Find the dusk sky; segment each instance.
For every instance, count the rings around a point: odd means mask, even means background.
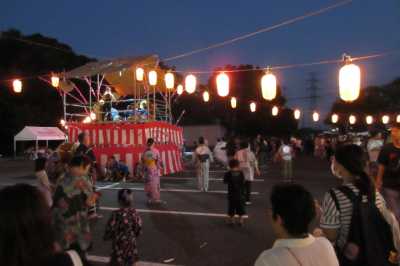
[[[161,59],[173,57],[207,47],[276,25],[341,2],[341,0],[329,0],[231,1],[211,0],[193,1],[163,0],[153,1],[0,1],[0,30],[19,29],[25,35],[36,33],[55,38],[69,45],[77,52],[112,58],[141,55],[156,54]],[[199,53],[168,61],[165,64],[176,66],[178,71],[210,71],[228,64],[234,65],[247,64],[263,67],[272,67],[328,61],[341,59],[343,53],[356,57],[395,52],[400,52],[400,0],[354,0],[345,4],[301,20],[231,43]],[[289,100],[295,98],[304,97],[310,72],[316,72],[319,80],[320,95],[335,93],[337,94],[322,97],[318,102],[318,109],[324,117],[330,109],[332,103],[338,96],[338,72],[344,63],[332,63],[323,65],[308,66],[274,70],[279,85],[286,87],[285,95],[288,100],[287,107],[307,110],[309,105],[304,99]],[[354,61],[361,68],[362,78],[362,87],[388,83],[395,78],[400,76],[400,54]],[[212,74],[197,74],[200,83],[205,83]]]

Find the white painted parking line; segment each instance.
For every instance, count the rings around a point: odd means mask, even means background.
[[[187,178],[171,177],[161,177],[161,179],[178,180],[197,180],[197,178]],[[216,179],[209,178],[210,181],[220,181],[224,180],[222,178]],[[254,181],[262,182],[265,180],[261,179],[254,179],[256,180],[251,180]]]
[[[91,255],[87,255],[87,259],[90,261],[98,262],[103,263],[108,263],[110,259],[109,257],[104,257]],[[148,262],[144,262],[140,261],[135,264],[138,266],[163,266],[167,265],[171,266],[175,266],[177,265],[165,264],[154,263]]]
[[[121,182],[119,182],[103,187],[97,187],[97,189],[104,189],[115,186],[121,184],[136,180],[137,179],[131,179],[129,180]]]
[[[203,192],[199,190],[187,190],[169,189],[160,189],[160,191],[173,192],[181,192],[198,193],[205,193],[203,194],[212,193],[216,193],[225,194],[229,192],[225,191],[212,191],[208,190],[207,192]],[[127,187],[123,188],[116,188],[112,187],[114,188],[106,188],[101,190],[115,190],[126,189]],[[144,188],[134,188],[128,187],[129,189],[136,191],[144,191]],[[251,194],[256,195],[260,194],[257,192],[251,192]]]
[[[142,212],[153,213],[168,214],[187,215],[198,216],[217,217],[228,217],[228,215],[226,214],[206,213],[187,212],[167,211],[156,210],[140,209],[136,209],[139,213]],[[113,211],[118,209],[120,208],[110,207],[100,207],[101,210],[108,210]],[[249,217],[248,215],[244,215],[243,218],[247,218]]]

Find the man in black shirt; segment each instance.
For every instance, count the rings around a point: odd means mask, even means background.
[[[391,127],[391,136],[394,142],[386,144],[381,148],[377,161],[380,164],[379,167],[377,176],[376,187],[379,191],[383,187],[385,197],[387,204],[388,209],[393,212],[396,217],[397,221],[400,221],[399,205],[400,203],[400,123],[394,123]]]
[[[243,172],[238,170],[239,165],[239,161],[233,158],[229,163],[230,170],[224,176],[223,182],[228,184],[228,214],[230,217],[230,222],[228,225],[234,227],[234,220],[235,212],[239,216],[240,222],[240,226],[243,226],[243,215],[245,215],[244,189],[245,180]]]
[[[73,155],[82,154],[86,155],[92,160],[93,164],[93,166],[88,174],[89,178],[90,177],[93,189],[93,193],[95,190],[95,181],[97,181],[98,167],[98,166],[93,150],[87,146],[89,143],[89,136],[85,133],[80,133],[78,136],[78,140],[80,144],[73,152]],[[89,214],[91,218],[100,218],[103,216],[98,215],[98,201],[96,201],[96,203],[89,208]]]

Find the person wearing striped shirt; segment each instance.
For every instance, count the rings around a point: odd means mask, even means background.
[[[358,196],[361,192],[363,196],[363,202],[367,202],[367,195],[375,193],[375,203],[377,207],[381,212],[386,209],[384,202],[380,194],[376,189],[373,181],[364,171],[366,162],[363,149],[357,145],[351,144],[346,144],[338,147],[336,151],[335,156],[332,162],[332,173],[338,177],[343,179],[343,186],[349,187]],[[333,189],[333,192],[337,199],[340,211],[338,209],[330,192],[326,192],[320,215],[320,226],[325,235],[335,246],[337,251],[342,251],[346,246],[353,209],[353,204],[339,189]]]

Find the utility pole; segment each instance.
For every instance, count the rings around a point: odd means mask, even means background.
[[[316,124],[316,127],[318,127],[319,122],[314,122],[312,119],[312,115],[314,111],[317,111],[317,99],[320,97],[316,94],[320,89],[316,86],[319,81],[316,77],[317,73],[313,72],[314,73],[309,73],[310,77],[307,81],[307,86],[308,84],[307,90],[308,96],[306,100],[310,102],[309,109],[308,121],[311,121],[311,125]],[[310,123],[307,124],[310,125]]]

